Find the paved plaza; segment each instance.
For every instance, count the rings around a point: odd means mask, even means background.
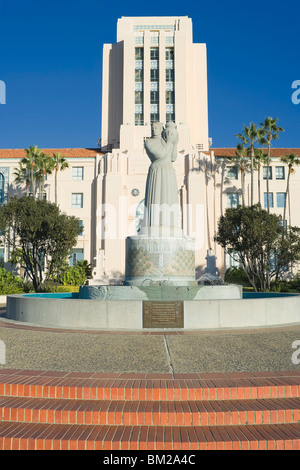
[[[2,306],[0,318],[0,340],[6,344],[6,364],[0,368],[85,372],[166,373],[177,374],[185,373],[274,371],[285,370],[300,370],[300,365],[293,363],[292,356],[295,351],[292,346],[294,341],[300,340],[300,325],[246,330],[204,330],[200,331],[166,330],[116,331],[77,330],[46,328],[5,319],[5,306]]]

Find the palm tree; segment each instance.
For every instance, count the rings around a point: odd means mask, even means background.
[[[258,201],[260,205],[261,203],[261,166],[267,164],[268,159],[268,155],[265,153],[260,149],[255,149],[254,167],[258,172]]]
[[[38,168],[37,164],[40,157],[41,152],[42,151],[37,148],[37,146],[30,146],[30,148],[29,149],[25,149],[26,153],[26,157],[22,158],[21,163],[23,165],[30,171],[30,178],[32,194],[33,198],[35,198],[36,190],[36,183]]]
[[[300,158],[296,155],[293,153],[282,156],[281,158],[280,158],[282,162],[288,165],[288,172],[286,189],[284,205],[283,222],[283,226],[285,226],[286,214],[287,198],[291,196],[289,195],[290,187],[290,178],[291,174],[295,171],[293,166],[297,166],[300,165]]]
[[[59,169],[61,171],[69,167],[68,163],[65,157],[62,157],[60,153],[55,153],[57,154],[53,154],[53,160],[52,158],[53,163],[53,167],[55,171],[55,202],[57,205],[57,177]]]
[[[267,169],[267,177],[266,181],[267,185],[267,207],[268,213],[270,208],[269,205],[269,177],[270,157],[272,140],[277,140],[279,137],[279,133],[285,130],[277,125],[278,118],[267,117],[261,125],[262,134],[261,137],[260,142],[263,146],[266,144],[268,148]]]
[[[257,128],[254,123],[250,123],[249,127],[244,125],[243,128],[243,133],[235,135],[240,140],[239,147],[241,149],[243,149],[245,145],[250,155],[251,169],[251,207],[254,203],[254,168],[255,146],[256,143],[260,142],[262,135],[261,129]]]
[[[38,170],[37,175],[40,184],[39,191],[39,198],[43,200],[44,188],[46,176],[52,173],[54,167],[53,160],[51,157],[43,152],[41,152],[37,161]]]
[[[241,180],[242,201],[242,206],[245,206],[245,178],[246,172],[248,165],[248,158],[245,154],[245,150],[243,146],[244,145],[238,144],[235,153],[235,157],[233,157],[234,160],[238,162],[240,170]]]
[[[19,162],[19,167],[15,169],[14,173],[13,173],[15,177],[15,182],[18,184],[25,182],[26,184],[26,196],[30,195],[29,194],[30,180],[30,172],[26,165],[25,167],[20,160]]]

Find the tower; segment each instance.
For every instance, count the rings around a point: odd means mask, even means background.
[[[190,205],[189,214],[182,219],[182,231],[189,237],[194,230],[197,219],[195,212],[195,203],[202,203],[199,180],[191,169],[198,165],[199,152],[209,150],[208,126],[206,45],[193,43],[192,19],[186,17],[123,17],[118,20],[117,29],[117,40],[115,44],[105,44],[103,48],[102,113],[101,149],[104,154],[99,164],[99,172],[97,178],[97,205],[100,209],[97,214],[97,258],[100,252],[102,257],[98,264],[107,275],[115,273],[124,274],[125,264],[125,237],[136,235],[139,215],[142,211],[145,186],[149,163],[144,146],[145,140],[151,136],[151,125],[155,120],[164,124],[170,120],[176,123],[179,138],[177,147],[178,155],[174,166],[176,173],[179,196],[182,206]],[[114,218],[113,231],[107,228],[107,215],[110,210]]]
[[[150,137],[150,125],[154,121],[165,123],[170,120],[176,122],[180,137],[178,150],[189,151],[191,146],[198,150],[208,150],[207,76],[206,53],[206,44],[193,44],[192,21],[187,17],[123,17],[117,21],[117,44],[105,44],[103,52],[103,87],[102,110],[102,150],[109,151],[115,148],[126,150],[132,154],[142,153],[144,137]]]

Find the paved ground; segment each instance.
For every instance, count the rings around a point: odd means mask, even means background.
[[[48,328],[36,327],[5,319],[5,309],[0,310],[0,342],[0,347],[5,347],[5,364],[0,364],[0,368],[87,372],[125,372],[168,373],[266,371],[277,370],[300,370],[300,364],[292,363],[292,355],[296,351],[292,346],[293,342],[300,339],[300,325],[256,330],[190,331],[151,330],[136,332],[59,330]]]

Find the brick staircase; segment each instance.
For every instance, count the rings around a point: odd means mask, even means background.
[[[74,373],[0,369],[0,450],[192,450],[285,449],[300,450],[300,371],[257,373],[181,374],[175,375],[131,374]]]

